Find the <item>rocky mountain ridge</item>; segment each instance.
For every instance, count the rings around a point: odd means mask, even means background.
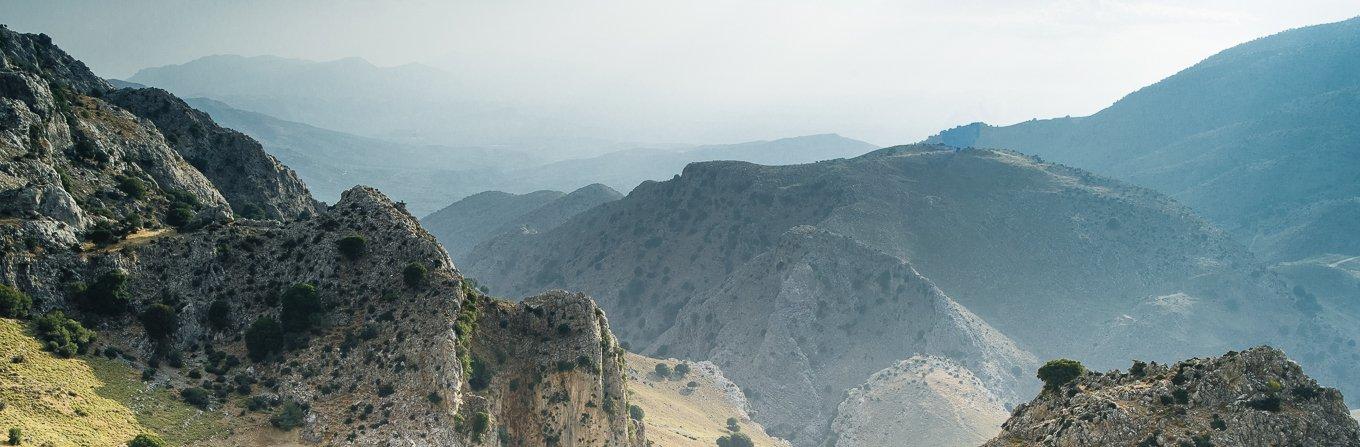
[[[143,372],[146,389],[170,392],[234,427],[230,434],[185,440],[189,445],[269,445],[253,434],[294,429],[305,443],[332,445],[481,445],[642,446],[645,442],[643,426],[629,418],[619,349],[602,312],[585,296],[553,293],[515,305],[484,296],[463,279],[444,250],[403,206],[370,187],[353,187],[332,207],[316,204],[296,176],[243,135],[216,126],[209,118],[160,90],[114,90],[42,36],[0,31],[0,134],[0,194],[7,198],[0,223],[0,281],[34,302],[16,316],[56,321],[64,328],[89,327],[99,336],[73,341],[63,355],[103,354]],[[34,323],[35,336],[49,337],[43,324]],[[510,377],[543,378],[507,385]]]

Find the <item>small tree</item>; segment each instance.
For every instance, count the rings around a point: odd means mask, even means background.
[[[26,318],[31,310],[32,304],[32,299],[26,294],[11,286],[0,284],[0,317],[17,318]]]
[[[471,431],[474,439],[479,440],[484,433],[488,430],[491,422],[489,413],[482,411],[474,414],[470,426]]]
[[[739,422],[735,417],[729,417],[726,422],[728,430],[734,432],[740,431],[740,427]]]
[[[681,362],[676,365],[673,369],[674,376],[678,378],[684,378],[691,370],[687,363]]]
[[[157,303],[148,307],[141,316],[141,320],[148,336],[153,339],[160,340],[166,339],[175,333],[178,328],[178,315],[174,308],[162,303]]]
[[[315,318],[321,311],[322,307],[317,290],[312,284],[301,283],[293,286],[282,295],[282,308],[280,314],[280,321],[286,331],[295,332],[305,331],[311,328]]]
[[[165,447],[165,442],[155,435],[147,434],[139,434],[127,443],[127,447]]]
[[[671,367],[667,364],[663,362],[664,363],[659,363],[655,366],[654,371],[660,378],[664,379],[670,377],[673,371]]]
[[[210,403],[210,395],[205,389],[197,387],[192,387],[181,390],[181,396],[184,401],[189,404],[198,407],[202,409],[206,409]]]
[[[289,401],[280,407],[278,411],[270,418],[271,425],[285,431],[289,431],[295,428],[302,426],[305,421],[307,411],[306,407],[294,401]]]
[[[427,267],[420,263],[416,262],[409,262],[403,270],[403,279],[408,288],[417,289],[424,286],[428,271]]]
[[[245,333],[245,341],[249,357],[255,361],[262,361],[271,354],[279,351],[284,340],[282,327],[279,322],[271,317],[262,316],[252,323]]]
[[[225,329],[230,325],[230,320],[231,308],[229,303],[224,299],[216,299],[209,307],[207,314],[207,321],[210,326],[218,330]]]
[[[339,239],[336,244],[342,255],[351,260],[356,260],[362,257],[366,254],[366,239],[358,235],[352,235]]]
[[[118,189],[134,199],[141,199],[145,197],[148,189],[144,181],[134,177],[123,175],[119,175],[114,178],[118,184]]]
[[[639,406],[630,404],[628,408],[630,418],[636,421],[641,421],[645,418],[645,413],[643,409]]]
[[[725,436],[719,437],[716,441],[717,446],[722,447],[754,447],[754,444],[750,437],[744,433],[737,432]]]
[[[8,445],[15,446],[21,445],[22,439],[22,430],[17,427],[13,427],[8,430]]]
[[[125,312],[131,303],[131,293],[127,290],[128,275],[120,270],[111,270],[100,274],[84,293],[83,300],[87,308],[95,312],[106,315],[116,315]]]
[[[1049,361],[1038,370],[1037,377],[1045,383],[1045,389],[1051,390],[1056,389],[1080,377],[1085,371],[1085,367],[1078,361],[1067,359],[1059,359]]]

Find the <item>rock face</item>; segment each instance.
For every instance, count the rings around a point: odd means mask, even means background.
[[[481,445],[502,446],[539,445],[578,446],[645,446],[638,423],[629,418],[627,386],[624,374],[624,352],[610,332],[604,313],[585,295],[553,291],[515,304],[502,302],[483,305],[478,310],[480,322],[472,338],[471,362],[473,370],[468,403],[463,412],[465,422],[474,420],[479,412],[486,412],[493,419]]]
[[[988,387],[969,370],[947,359],[928,356],[915,356],[874,374],[861,386],[849,390],[846,398],[839,407],[831,428],[836,434],[833,446],[840,447],[907,446],[977,446],[996,436],[1008,414],[1006,406]]]
[[[1360,428],[1348,413],[1339,391],[1321,387],[1281,352],[1266,346],[1238,353],[1233,351],[1219,358],[1193,359],[1170,365],[1150,364],[1131,372],[1088,373],[1056,389],[1043,391],[1034,401],[1017,408],[1004,426],[1004,432],[985,446],[1194,445],[1270,446],[1287,445],[1333,446],[1360,446]]]
[[[195,405],[233,428],[225,439],[193,439],[193,445],[273,445],[250,434],[269,430],[272,416],[287,415],[304,443],[327,445],[440,446],[544,444],[555,438],[561,446],[639,446],[645,443],[642,427],[628,420],[620,355],[602,312],[584,295],[551,294],[516,306],[480,295],[456,270],[446,252],[406,209],[370,187],[354,187],[329,208],[315,204],[297,178],[241,135],[219,127],[172,96],[156,90],[112,90],[42,37],[0,30],[3,87],[0,104],[0,196],[16,199],[0,202],[0,281],[34,298],[33,316],[60,309],[100,334],[93,349],[144,372],[144,388],[174,395],[198,395]],[[494,365],[502,378],[551,376],[541,384],[497,382],[489,389],[475,366]],[[233,220],[229,200],[245,214],[256,204],[262,218]],[[567,358],[580,368],[553,369]],[[152,338],[152,321],[167,334]],[[143,319],[153,307],[163,319]],[[206,177],[186,156],[214,174]]]
[[[167,139],[175,150],[212,181],[214,185],[227,199],[236,213],[251,218],[293,218],[316,213],[316,202],[294,172],[281,164],[272,156],[266,153],[260,144],[244,134],[218,126],[208,115],[189,106],[185,102],[163,90],[151,88],[138,89],[123,89],[111,92],[107,96],[109,101],[153,123]]]

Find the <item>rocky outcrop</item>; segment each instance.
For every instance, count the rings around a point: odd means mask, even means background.
[[[955,447],[976,446],[996,436],[1008,414],[1008,406],[968,369],[948,359],[930,356],[915,356],[876,373],[865,383],[848,391],[845,400],[839,405],[836,417],[832,424],[833,438],[829,445],[836,447],[871,447],[884,446]]]
[[[1127,372],[1087,373],[1073,381],[1041,393],[1035,400],[1015,409],[1002,434],[985,445],[989,447],[1033,445],[1058,446],[1128,445],[1151,446],[1185,445],[1190,446],[1276,446],[1280,445],[1347,446],[1360,445],[1360,427],[1349,415],[1338,390],[1321,387],[1279,350],[1261,347],[1216,358],[1186,360],[1173,365],[1137,364]]]
[[[517,303],[486,300],[479,301],[477,329],[472,332],[469,387],[462,415],[464,421],[476,421],[481,413],[489,417],[490,424],[485,427],[480,445],[501,446],[537,445],[578,446],[645,446],[639,423],[629,418],[627,385],[624,375],[624,352],[610,332],[604,313],[586,295],[552,291]]]
[[[218,126],[207,114],[192,108],[179,98],[161,89],[145,88],[113,90],[106,96],[109,101],[153,123],[176,151],[213,182],[214,186],[226,197],[237,214],[251,218],[291,219],[316,213],[316,202],[296,174],[266,152],[258,142],[239,132]]]

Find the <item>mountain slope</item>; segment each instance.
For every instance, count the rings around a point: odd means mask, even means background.
[[[423,218],[421,224],[430,230],[453,256],[462,260],[479,243],[495,236],[505,227],[535,209],[565,196],[563,192],[546,190],[525,194],[514,194],[497,191],[482,192],[462,199]]]
[[[753,396],[754,416],[776,435],[800,445],[813,445],[830,433],[810,421],[830,421],[841,399],[839,390],[862,384],[871,374],[915,354],[932,354],[960,362],[1006,400],[1006,377],[1023,377],[1023,351],[1042,358],[1075,357],[1099,367],[1114,367],[1134,357],[1165,360],[1231,349],[1245,343],[1279,342],[1328,384],[1351,388],[1347,365],[1357,352],[1344,344],[1336,354],[1311,340],[1360,338],[1353,329],[1315,318],[1306,299],[1292,294],[1243,248],[1180,205],[1153,192],[1008,152],[923,145],[884,149],[858,158],[789,166],[765,166],[736,162],[695,163],[670,182],[646,182],[621,200],[596,207],[545,233],[476,249],[465,270],[493,288],[516,296],[552,286],[586,289],[623,322],[614,327],[621,337],[648,353],[712,360]],[[905,312],[907,300],[893,302],[897,286],[929,283],[957,304],[960,312],[914,314],[900,321],[868,322]],[[981,328],[1015,341],[1016,351],[996,349]],[[974,315],[978,323],[953,326],[941,322],[973,320],[949,315]],[[955,327],[923,338],[917,331]],[[798,234],[814,235],[799,250]],[[1023,393],[1023,382],[1011,383],[1010,392]],[[818,230],[786,233],[805,224]],[[836,321],[861,321],[866,323],[837,327]],[[841,353],[855,361],[838,364]]]
[[[1002,127],[974,124],[946,131],[931,140],[961,147],[1001,147],[1037,155],[1150,187],[1175,197],[1231,233],[1270,260],[1292,260],[1323,253],[1360,253],[1344,231],[1355,212],[1360,183],[1354,176],[1360,137],[1353,124],[1360,115],[1360,81],[1352,74],[1360,68],[1360,22],[1359,18],[1337,23],[1295,29],[1233,47],[1164,80],[1133,93],[1092,116],[1031,121]],[[1285,244],[1277,242],[1283,235],[1302,231],[1310,234]]]
[[[1337,390],[1321,387],[1278,350],[1262,347],[1214,358],[1185,360],[1172,365],[1146,364],[1139,371],[1099,373],[1090,371],[1053,390],[1046,390],[1033,401],[1016,409],[1001,435],[984,445],[990,447],[1039,445],[1054,446],[1125,445],[1213,445],[1258,446],[1285,445],[1351,446],[1360,444],[1360,426],[1350,417]]]

